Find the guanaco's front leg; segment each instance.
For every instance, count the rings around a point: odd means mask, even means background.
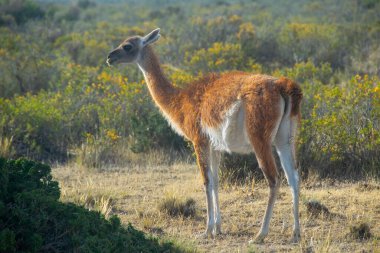
[[[207,208],[207,225],[206,230],[202,236],[207,237],[213,237],[213,233],[215,225],[214,202],[213,200],[214,182],[213,176],[210,167],[209,154],[210,156],[209,143],[194,143],[194,147],[197,159],[197,163],[201,173],[205,189],[206,194]]]

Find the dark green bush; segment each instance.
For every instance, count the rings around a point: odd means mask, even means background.
[[[176,248],[169,242],[160,243],[156,238],[151,238],[129,225],[125,229],[121,224],[119,219],[114,215],[108,221],[98,212],[88,210],[70,203],[59,203],[60,191],[57,182],[52,180],[49,166],[24,159],[14,160],[6,160],[0,157],[0,252],[111,252],[179,252],[180,250]]]
[[[30,19],[43,18],[45,13],[41,7],[33,1],[29,0],[22,0],[24,1],[16,0],[0,0],[0,25],[10,24],[14,22],[18,24],[21,24],[26,22]]]

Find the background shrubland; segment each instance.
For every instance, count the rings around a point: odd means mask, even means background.
[[[105,60],[107,53],[129,35],[142,34],[161,26],[163,38],[155,46],[169,78],[180,88],[209,71],[218,72],[236,70],[290,77],[300,84],[304,92],[302,107],[303,122],[299,136],[298,159],[300,170],[306,176],[311,173],[321,176],[338,176],[353,177],[380,174],[380,125],[380,89],[379,85],[380,67],[380,2],[376,0],[294,1],[257,0],[223,1],[107,1],[36,1],[0,0],[0,154],[9,157],[25,156],[44,161],[75,161],[87,167],[101,167],[127,164],[134,157],[158,150],[168,151],[178,155],[191,154],[188,144],[175,134],[161,116],[149,96],[141,74],[135,66],[106,67]],[[241,181],[247,175],[253,176],[252,167],[257,167],[255,160],[233,156],[224,161],[224,175],[234,174],[234,180]],[[240,167],[239,173],[229,173],[228,168]]]

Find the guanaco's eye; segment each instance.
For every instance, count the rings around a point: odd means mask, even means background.
[[[123,45],[122,48],[127,52],[128,52],[132,49],[132,45],[130,44],[125,44],[127,45]]]

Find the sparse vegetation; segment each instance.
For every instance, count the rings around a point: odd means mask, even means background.
[[[361,223],[357,225],[350,226],[350,231],[348,235],[350,237],[354,239],[361,240],[367,240],[371,238],[372,236],[369,225],[366,223]]]
[[[250,184],[241,185],[227,184],[220,189],[219,197],[223,224],[221,236],[213,240],[198,238],[197,235],[204,232],[206,208],[201,179],[195,164],[175,163],[171,165],[139,167],[126,167],[99,173],[84,173],[80,168],[73,166],[60,167],[53,170],[53,174],[62,186],[61,201],[71,201],[81,194],[109,197],[113,200],[113,213],[119,216],[123,224],[131,223],[137,229],[166,238],[173,238],[182,245],[184,241],[201,252],[275,252],[353,252],[362,251],[375,252],[380,246],[378,238],[380,234],[380,205],[376,200],[380,193],[380,189],[375,188],[359,191],[357,189],[361,183],[351,183],[320,181],[302,181],[301,188],[301,197],[304,201],[313,200],[326,207],[331,215],[326,215],[322,213],[315,217],[310,215],[306,205],[300,205],[300,217],[302,233],[301,241],[298,245],[290,243],[289,238],[292,232],[291,194],[284,180],[277,199],[272,220],[271,232],[264,244],[248,245],[248,241],[252,239],[259,229],[260,224],[267,202],[267,187],[265,181],[256,181],[253,189]],[[171,200],[174,195],[178,202],[185,203],[189,197],[196,202],[196,213],[195,217],[172,216],[160,211],[159,206],[167,200]],[[355,239],[347,235],[350,231],[350,226],[356,226],[362,223],[368,224],[372,237],[365,240]],[[368,181],[367,184],[374,185],[376,181]]]
[[[179,199],[178,197],[174,196],[170,196],[161,200],[161,201],[158,206],[159,211],[168,215],[176,217],[176,216],[189,217],[194,217],[196,214],[196,204],[193,198],[188,198],[185,200]]]
[[[329,210],[326,206],[322,204],[318,201],[314,200],[310,200],[305,202],[307,213],[313,217],[317,217],[321,215],[327,217],[331,214]]]

